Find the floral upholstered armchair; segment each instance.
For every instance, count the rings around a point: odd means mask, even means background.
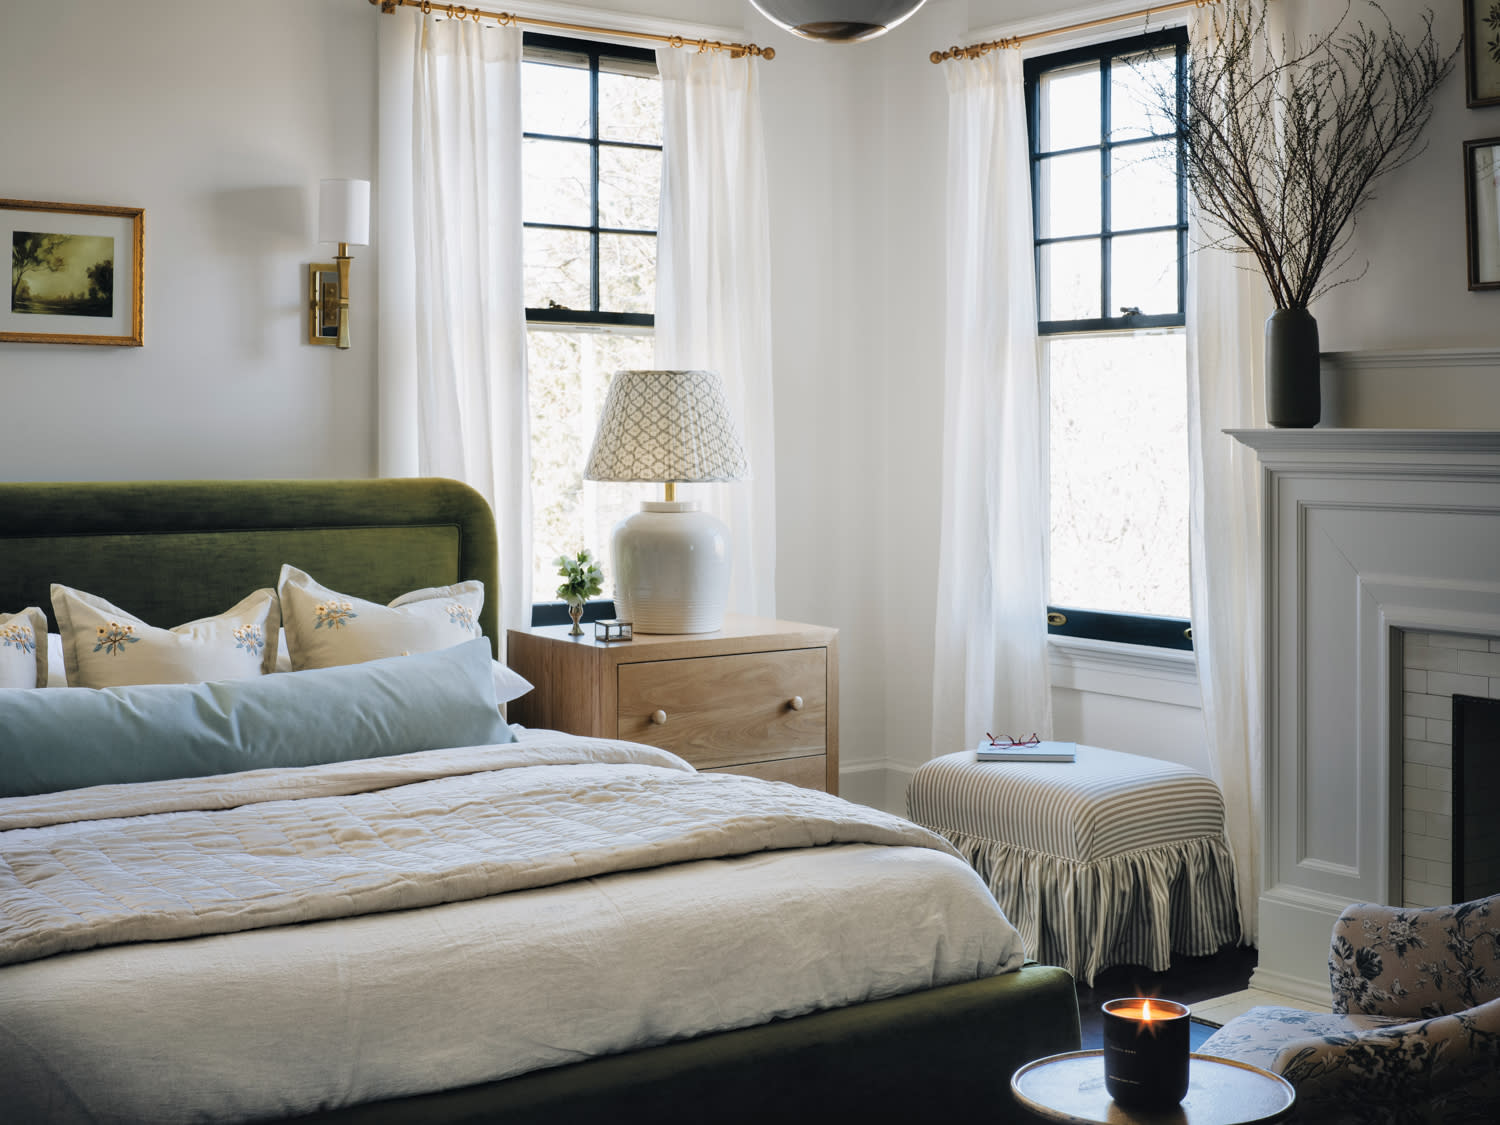
[[[1335,926],[1329,963],[1333,996],[1333,1015],[1276,1007],[1255,1008],[1229,1022],[1199,1048],[1200,1052],[1251,1063],[1282,1074],[1298,1089],[1293,1122],[1346,1123],[1500,1122],[1500,895],[1457,905],[1420,910],[1360,904],[1345,909]]]

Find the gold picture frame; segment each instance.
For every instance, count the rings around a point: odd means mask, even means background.
[[[8,299],[0,304],[0,342],[143,346],[143,208],[0,199],[0,235],[12,248],[12,280]]]

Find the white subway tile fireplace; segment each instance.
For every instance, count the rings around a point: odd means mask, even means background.
[[[1400,776],[1401,782],[1401,905],[1420,907],[1440,905],[1453,901],[1454,872],[1451,865],[1456,827],[1453,818],[1454,772],[1453,704],[1455,694],[1500,700],[1500,638],[1408,631],[1400,634],[1403,677]]]
[[[1328,943],[1333,921],[1345,906],[1357,900],[1418,906],[1452,902],[1453,695],[1500,698],[1500,435],[1489,431],[1311,430],[1234,431],[1232,436],[1256,450],[1262,466],[1266,625],[1262,886],[1259,911],[1260,955],[1253,986],[1326,1003]]]

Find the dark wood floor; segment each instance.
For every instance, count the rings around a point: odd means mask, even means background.
[[[1114,966],[1097,974],[1091,987],[1080,980],[1077,984],[1083,1047],[1088,1050],[1102,1046],[1102,1018],[1100,1004],[1118,997],[1142,996],[1159,997],[1189,1005],[1246,988],[1257,960],[1255,948],[1229,946],[1212,956],[1195,958],[1174,956],[1170,969],[1158,974],[1139,966]],[[1193,1043],[1195,1048],[1213,1030],[1195,1024]]]

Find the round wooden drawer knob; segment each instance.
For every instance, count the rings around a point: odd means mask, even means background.
[[[804,708],[804,699],[799,695],[793,697],[790,701],[789,705],[792,710],[799,711]]]
[[[663,725],[667,720],[667,716],[665,710],[655,710],[651,716],[651,720],[654,724]]]

